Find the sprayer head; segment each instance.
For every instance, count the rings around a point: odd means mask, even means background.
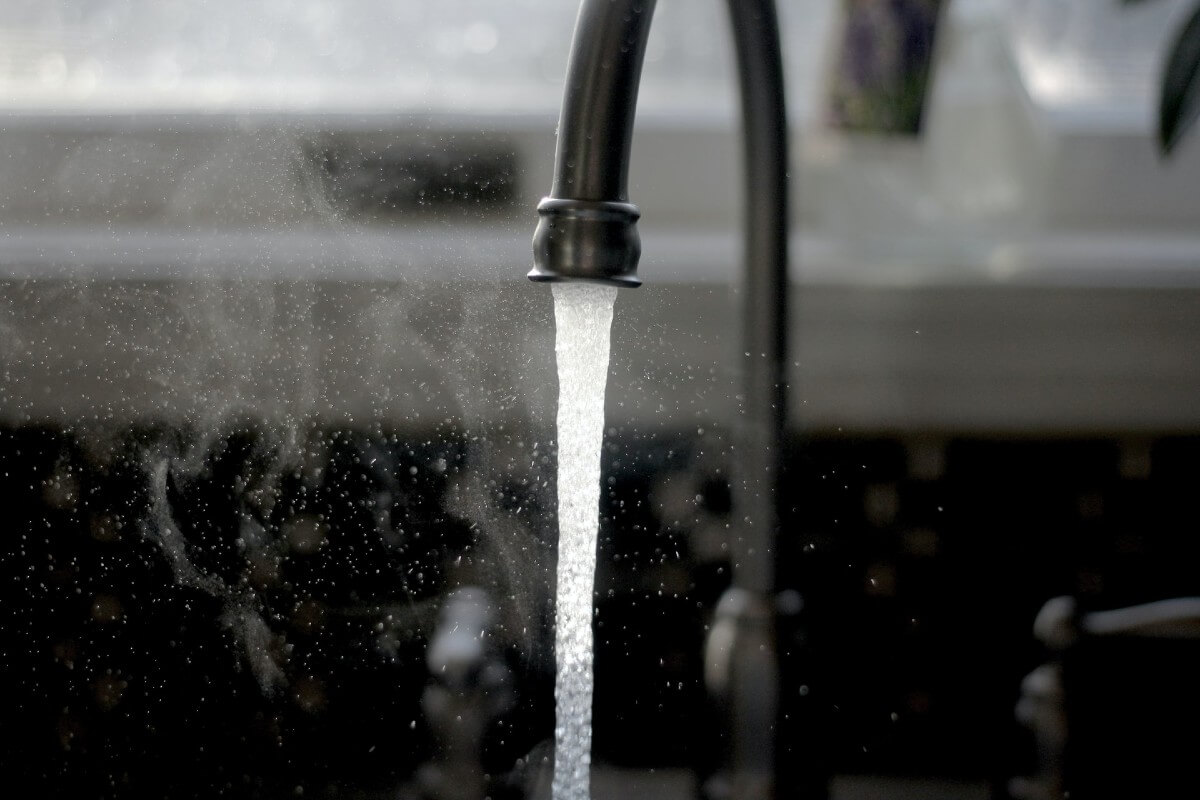
[[[586,281],[621,287],[636,287],[642,284],[635,271],[642,250],[636,225],[640,212],[636,206],[626,202],[561,199],[549,197],[542,200],[537,207],[540,219],[533,238],[534,268],[527,276],[533,281]]]

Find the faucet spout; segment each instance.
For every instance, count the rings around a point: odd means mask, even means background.
[[[740,469],[734,490],[738,518],[744,520],[734,543],[735,583],[761,593],[774,588],[773,538],[779,526],[777,499],[786,409],[788,174],[787,128],[778,24],[773,0],[728,0],[737,59],[743,123],[744,161],[744,268],[742,285],[742,398],[736,436]],[[641,285],[636,270],[641,248],[636,224],[641,212],[629,200],[628,181],[632,133],[640,75],[655,0],[583,0],[575,29],[560,120],[552,191],[538,206],[540,218],[534,237],[534,267],[527,277],[536,281],[582,280],[629,287]]]
[[[631,141],[642,65],[655,0],[619,0],[615,2],[584,0],[576,24],[559,124],[552,193],[538,205],[540,220],[534,236],[534,267],[528,278],[537,281],[584,280],[633,288],[641,284],[636,272],[641,246],[636,224],[641,212],[627,198]]]
[[[776,795],[778,670],[775,640],[776,541],[780,527],[780,489],[787,407],[788,183],[787,127],[780,39],[774,0],[728,0],[739,76],[744,148],[744,267],[741,292],[741,398],[733,436],[737,462],[732,484],[735,525],[731,531],[732,584],[718,611],[721,635],[710,642],[708,660],[725,659],[725,664],[708,664],[717,683],[709,691],[724,700],[734,726],[731,735],[734,794],[740,798],[768,798]],[[534,267],[528,276],[535,281],[588,281],[620,286],[640,286],[636,270],[641,248],[636,224],[640,214],[628,194],[630,151],[637,95],[654,0],[583,0],[575,29],[560,120],[552,191],[538,206],[540,218],[534,237]]]

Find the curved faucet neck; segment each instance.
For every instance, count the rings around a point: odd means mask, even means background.
[[[788,265],[788,147],[781,50],[774,0],[728,0],[737,59],[743,123],[745,267],[742,287],[741,398],[733,435],[737,466],[731,477],[734,505],[730,547],[733,585],[721,605],[727,625],[736,632],[725,650],[727,686],[709,688],[728,699],[733,725],[731,741],[735,797],[762,800],[776,795],[775,775],[778,672],[774,641],[775,550],[780,526],[780,498],[787,402],[786,378]],[[528,277],[541,281],[583,280],[621,286],[639,286],[636,269],[641,247],[636,226],[640,211],[629,202],[627,184],[636,100],[654,0],[583,0],[575,31],[560,122],[552,195],[539,203],[539,224],[534,236],[534,268]]]
[[[735,436],[740,467],[733,486],[739,524],[733,544],[735,582],[749,591],[768,592],[775,587],[774,538],[779,526],[778,490],[785,430],[789,207],[787,125],[780,39],[774,0],[728,0],[739,79],[744,141],[744,274],[742,290],[742,399]],[[641,248],[636,226],[640,211],[629,201],[627,185],[636,100],[655,0],[583,0],[575,28],[560,119],[552,194],[539,204],[540,222],[534,236],[535,265],[528,277],[540,281],[585,280],[621,286],[640,285],[636,270]]]
[[[559,121],[555,166],[551,197],[562,199],[628,202],[628,176],[633,127],[643,62],[655,0],[618,0],[599,2],[585,0],[580,8],[567,69],[567,78]]]

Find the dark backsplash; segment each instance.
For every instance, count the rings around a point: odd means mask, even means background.
[[[478,443],[454,432],[309,430],[299,440],[248,424],[213,437],[166,429],[127,430],[104,437],[69,430],[23,427],[0,430],[0,493],[6,500],[0,563],[5,712],[0,721],[10,743],[0,768],[11,780],[44,787],[44,796],[167,797],[395,796],[435,754],[420,702],[430,675],[424,657],[443,597],[458,585],[482,585],[502,608],[498,639],[520,701],[488,730],[481,758],[489,775],[502,776],[552,734],[553,451],[515,470],[507,460],[478,458]],[[850,772],[1004,780],[1028,767],[1031,746],[1012,718],[1021,678],[1045,657],[1031,633],[1032,618],[1047,598],[1069,593],[1093,609],[1200,592],[1192,520],[1200,437],[1029,439],[810,435],[792,442],[780,581],[798,612],[781,624],[786,744],[807,781]],[[721,736],[703,687],[701,654],[707,623],[730,572],[721,544],[729,517],[727,445],[719,434],[653,435],[618,429],[607,441],[597,597],[595,749],[597,762],[712,768]]]

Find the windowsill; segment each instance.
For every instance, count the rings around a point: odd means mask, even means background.
[[[8,225],[0,235],[0,279],[309,279],[323,281],[496,281],[528,270],[534,213],[524,220],[507,219],[488,224],[433,221],[401,226],[361,225],[352,227],[308,225],[262,230],[220,228],[209,230],[164,225]],[[1200,288],[1200,234],[1183,233],[1067,231],[985,239],[977,236],[961,239],[924,235],[846,238],[805,231],[792,236],[792,278],[795,284],[883,288],[954,287]],[[740,238],[735,231],[643,226],[642,272],[649,281],[667,283],[733,283],[739,275]]]

